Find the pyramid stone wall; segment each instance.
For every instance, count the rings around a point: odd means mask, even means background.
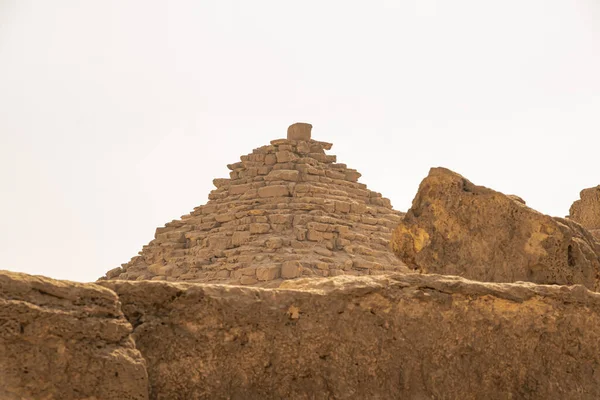
[[[209,201],[192,212],[157,229],[154,239],[135,257],[128,263],[107,273],[103,279],[188,281],[213,282],[265,286],[277,286],[282,280],[308,276],[373,275],[394,271],[406,271],[404,264],[390,251],[389,244],[392,230],[397,226],[403,214],[392,209],[390,201],[357,181],[361,174],[336,161],[336,156],[326,154],[333,144],[311,140],[311,125],[299,123],[288,127],[288,138],[276,140],[240,158],[240,162],[229,165],[230,179],[214,179],[215,189],[209,195]]]

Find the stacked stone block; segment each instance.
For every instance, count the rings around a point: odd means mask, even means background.
[[[403,214],[392,209],[390,201],[357,182],[361,174],[336,160],[336,156],[326,154],[333,144],[310,139],[310,124],[293,124],[288,130],[288,139],[274,140],[268,145],[257,148],[252,153],[241,157],[239,162],[229,165],[230,179],[214,179],[215,189],[209,195],[208,203],[156,230],[155,239],[143,248],[141,252],[128,263],[107,273],[105,279],[188,281],[213,282],[265,286],[278,286],[281,280],[307,276],[320,276],[381,274],[390,271],[406,270],[404,264],[390,251],[389,244],[392,230],[397,226]]]

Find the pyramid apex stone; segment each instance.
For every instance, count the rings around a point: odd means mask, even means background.
[[[306,141],[310,141],[311,137],[311,133],[312,125],[308,123],[304,123],[298,122],[300,123],[295,123],[289,126],[287,132],[287,140]]]

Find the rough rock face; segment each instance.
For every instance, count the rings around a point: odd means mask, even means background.
[[[300,123],[288,127],[288,139],[275,140],[242,157],[240,162],[228,166],[231,170],[230,179],[217,179],[213,181],[217,189],[210,192],[208,204],[196,208],[193,212],[156,230],[155,239],[127,264],[108,272],[105,279],[136,280],[148,279],[173,281],[184,280],[268,286],[278,286],[282,280],[306,276],[321,276],[379,274],[388,271],[407,271],[405,267],[389,248],[391,233],[403,215],[392,209],[390,201],[357,181],[360,175],[356,170],[347,168],[345,164],[336,163],[336,156],[324,154],[333,145],[311,139],[311,125]]]
[[[600,186],[596,186],[596,187],[585,189],[580,192],[580,200],[575,201],[571,206],[569,218],[579,223],[586,228],[598,239],[600,239]]]
[[[392,246],[401,259],[410,266],[424,272],[457,275],[476,280],[498,282],[530,281],[547,284],[582,284],[591,289],[598,290],[600,265],[600,246],[586,230],[578,224],[566,219],[549,217],[527,207],[521,201],[484,187],[474,185],[462,176],[443,168],[433,168],[421,184],[411,207],[395,231],[392,240]]]
[[[105,281],[100,284],[114,289],[120,296],[124,312],[133,325],[135,342],[147,361],[151,387],[150,399],[574,399],[600,399],[600,294],[590,292],[582,286],[541,286],[530,283],[504,284],[468,281],[458,277],[412,274],[395,274],[372,277],[341,276],[330,279],[286,281],[280,289],[186,283]]]
[[[67,282],[5,271],[0,271],[0,400],[49,399],[89,399],[104,399],[142,400],[148,398],[148,384],[145,363],[130,336],[131,326],[121,313],[117,297],[112,291],[98,285]]]

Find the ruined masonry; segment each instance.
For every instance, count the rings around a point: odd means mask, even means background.
[[[311,124],[297,123],[288,128],[287,139],[274,140],[241,158],[240,162],[228,165],[231,179],[214,179],[215,190],[210,193],[208,203],[156,230],[155,238],[130,262],[110,271],[101,279],[186,281],[211,282],[276,287],[284,280],[308,276],[323,277],[341,275],[376,275],[388,272],[408,270],[389,248],[391,232],[398,224],[403,214],[392,209],[390,201],[357,181],[361,174],[336,161],[336,156],[324,154],[333,144],[311,140]]]

